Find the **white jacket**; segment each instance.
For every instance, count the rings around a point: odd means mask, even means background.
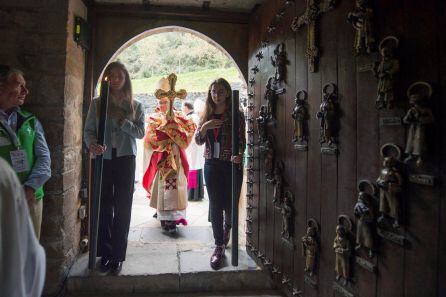
[[[12,169],[4,160],[0,158],[0,267],[0,296],[29,297],[40,297],[44,285],[46,264],[44,250],[37,240],[30,218],[29,212],[23,189],[15,173]]]

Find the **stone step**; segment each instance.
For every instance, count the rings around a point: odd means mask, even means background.
[[[88,294],[70,294],[65,296],[68,297],[128,297],[283,297],[285,296],[274,290],[266,290],[254,291],[249,291],[222,292],[202,293],[178,293],[168,294],[170,293],[162,294],[156,294],[158,293],[150,294],[127,294],[123,295],[121,294],[117,295],[113,295],[107,294],[108,295]]]
[[[139,246],[128,246],[127,257],[120,275],[112,276],[87,270],[88,255],[84,255],[79,258],[71,269],[67,282],[67,291],[70,296],[77,296],[81,294],[96,294],[93,296],[116,294],[120,296],[124,294],[169,293],[188,296],[184,293],[194,293],[190,296],[198,296],[197,293],[212,292],[233,292],[251,290],[257,291],[273,289],[273,284],[269,276],[257,266],[255,262],[248,256],[244,250],[239,250],[239,265],[235,267],[231,266],[230,248],[226,250],[226,255],[222,269],[215,271],[209,267],[209,259],[213,249],[211,245],[204,247],[200,244],[195,248],[190,244],[186,250],[185,245],[168,243],[160,243],[156,244],[146,244]]]

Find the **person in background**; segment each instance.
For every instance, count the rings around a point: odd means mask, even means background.
[[[46,264],[45,259],[45,253],[36,236],[30,218],[24,190],[14,171],[5,160],[0,158],[0,257],[0,291],[1,296],[28,297],[40,297],[44,285]]]
[[[184,116],[188,116],[190,117],[192,116],[194,112],[194,108],[193,104],[189,101],[184,101],[182,104],[181,110],[184,115]]]
[[[201,201],[204,197],[203,173],[204,159],[203,155],[204,151],[204,146],[200,146],[196,144],[193,140],[189,145],[186,150],[187,159],[189,163],[188,186],[187,184],[188,194],[188,201]],[[200,124],[199,123],[200,117],[198,113],[203,111],[204,103],[201,99],[197,99],[193,104],[187,101],[183,103],[182,108],[183,113],[193,120],[196,125]]]
[[[240,140],[238,154],[232,156],[232,91],[229,83],[224,78],[220,78],[211,83],[205,105],[204,113],[201,119],[195,135],[195,140],[198,145],[205,144],[205,153],[204,176],[209,197],[211,222],[216,246],[210,260],[210,264],[213,269],[217,269],[221,266],[225,251],[225,248],[229,242],[231,226],[231,206],[232,184],[232,163],[239,164],[238,173],[239,178],[238,185],[238,193],[240,193],[243,176],[242,171],[242,158],[245,148],[246,141],[245,136],[245,122],[243,112],[239,111],[239,117],[240,127],[238,132],[238,136]]]
[[[44,195],[43,186],[46,181],[51,177],[51,163],[50,154],[41,124],[33,114],[20,108],[25,102],[25,97],[29,94],[23,72],[6,65],[0,65],[0,157],[7,161],[13,168],[23,186],[31,218],[37,238],[40,238],[43,204],[42,200]]]
[[[122,268],[122,263],[126,260],[127,241],[130,224],[134,188],[135,172],[135,158],[137,153],[136,138],[140,139],[144,138],[144,116],[143,107],[141,103],[133,99],[131,83],[128,71],[121,62],[112,62],[106,67],[103,78],[107,77],[110,84],[109,102],[108,106],[104,145],[97,144],[97,131],[100,109],[100,98],[93,99],[89,109],[84,130],[84,140],[92,156],[103,154],[103,173],[101,203],[98,238],[98,251],[97,255],[101,257],[100,269],[103,273],[109,271],[113,275],[119,274]]]

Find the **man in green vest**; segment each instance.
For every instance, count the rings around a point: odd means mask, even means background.
[[[40,238],[40,230],[42,218],[42,211],[43,185],[51,176],[51,162],[49,150],[44,135],[42,126],[34,115],[25,111],[20,108],[29,92],[22,72],[6,65],[0,65],[0,157],[6,160],[14,170],[23,185],[30,212],[31,219],[33,223],[37,238]]]

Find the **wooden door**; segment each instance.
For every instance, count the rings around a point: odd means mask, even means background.
[[[267,1],[254,12],[250,19],[249,48],[250,110],[248,124],[255,132],[249,135],[249,161],[248,208],[247,249],[251,256],[267,269],[280,287],[290,296],[445,296],[446,292],[444,283],[446,258],[444,225],[446,214],[443,179],[445,164],[444,149],[445,125],[442,119],[445,112],[444,100],[446,84],[445,63],[445,37],[441,32],[445,25],[445,5],[442,1],[376,0],[373,4],[376,45],[384,38],[391,35],[399,38],[399,46],[395,53],[400,63],[400,71],[395,87],[395,108],[378,110],[374,104],[377,97],[377,80],[371,69],[373,63],[380,60],[380,55],[375,51],[369,54],[356,55],[353,46],[356,32],[347,20],[348,13],[355,9],[355,1],[338,1],[332,10],[320,15],[316,25],[320,57],[316,72],[311,72],[307,60],[307,26],[295,32],[290,29],[293,17],[303,15],[307,8],[305,1],[275,1]],[[370,259],[362,252],[353,251],[350,259],[350,282],[346,285],[335,280],[335,255],[333,246],[339,215],[346,215],[353,223],[349,237],[354,248],[357,222],[353,211],[358,197],[357,182],[366,179],[374,184],[382,169],[381,147],[388,142],[400,148],[404,160],[408,126],[398,122],[407,112],[409,105],[406,93],[409,86],[418,81],[425,81],[432,85],[433,93],[427,105],[433,110],[435,122],[427,127],[427,150],[424,154],[422,166],[418,167],[412,162],[398,164],[404,180],[400,200],[401,227],[397,231],[406,241],[401,245],[375,234],[375,255]],[[274,203],[275,183],[265,176],[268,165],[258,140],[258,127],[256,121],[261,106],[267,104],[265,96],[268,80],[276,71],[271,61],[278,44],[283,44],[287,56],[286,79],[279,84],[287,91],[277,96],[275,119],[267,124],[267,135],[272,137],[276,161],[283,161],[283,193],[288,192],[294,195],[291,239],[284,239],[285,211],[281,203]],[[320,133],[320,122],[316,115],[320,107],[324,87],[328,82],[337,85],[340,112],[337,154],[321,154]],[[307,150],[296,150],[293,144],[294,122],[291,113],[295,105],[295,96],[300,89],[308,93],[308,133]],[[305,259],[302,255],[301,239],[305,234],[310,218],[318,223],[318,250],[313,277],[304,272]],[[422,173],[435,178],[434,186],[413,182],[408,178]],[[375,273],[356,263],[356,257],[365,259],[368,264],[374,266]],[[379,214],[379,201],[373,201],[373,208]]]

